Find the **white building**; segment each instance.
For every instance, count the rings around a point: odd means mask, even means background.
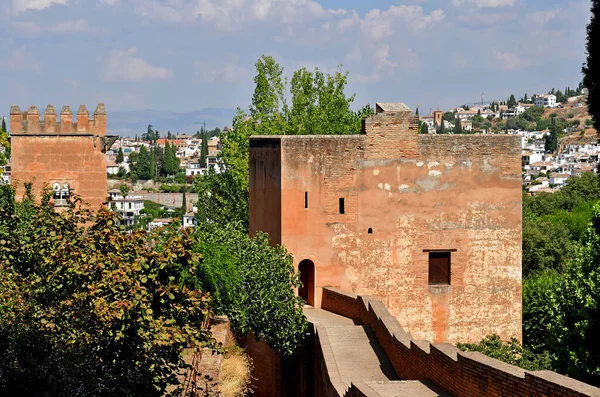
[[[556,96],[552,94],[546,94],[548,95],[543,95],[536,97],[535,102],[534,102],[536,106],[553,107],[557,107]]]
[[[4,167],[0,166],[0,184],[10,184],[11,182],[11,168],[10,164],[6,164]]]
[[[125,199],[120,193],[116,193],[114,190],[109,191],[110,205],[112,210],[121,214],[122,216],[122,225],[127,227],[134,226],[135,218],[140,216],[140,212],[144,207],[144,200],[143,196],[128,195]]]
[[[206,174],[208,170],[200,164],[195,163],[197,164],[188,164],[186,168],[186,176],[204,175]]]
[[[196,222],[195,213],[193,212],[188,212],[190,213],[186,213],[183,217],[183,227],[194,227],[198,224]]]
[[[572,176],[570,174],[552,173],[550,176],[549,184],[561,187],[565,185],[567,180]]]
[[[153,222],[148,223],[148,231],[150,231],[156,228],[166,226],[173,222],[174,221],[170,218],[157,218],[152,221]]]

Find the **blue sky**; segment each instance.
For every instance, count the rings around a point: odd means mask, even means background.
[[[413,108],[421,104],[421,114],[437,107],[445,108],[476,101],[483,92],[486,99],[502,99],[513,93],[518,96],[577,85],[581,79],[580,69],[585,55],[585,27],[589,20],[589,0],[420,0],[391,1],[374,0],[0,0],[0,87],[0,115],[8,113],[11,103],[18,103],[21,107],[70,104],[75,109],[82,102],[92,110],[97,102],[104,101],[108,110],[156,109],[174,111],[187,111],[209,107],[247,107],[253,91],[254,62],[262,54],[270,54],[290,73],[303,66],[316,67],[330,73],[340,64],[350,72],[348,92],[356,93],[356,106],[379,101],[403,101]]]

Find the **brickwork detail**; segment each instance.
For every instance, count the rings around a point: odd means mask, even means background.
[[[68,185],[73,195],[78,195],[95,210],[107,200],[106,151],[112,143],[112,138],[106,136],[106,110],[103,104],[99,104],[91,119],[85,106],[81,105],[78,110],[75,121],[73,121],[73,114],[69,106],[64,106],[60,112],[60,121],[57,121],[57,113],[53,105],[48,105],[44,112],[44,119],[40,120],[40,113],[36,106],[31,106],[25,113],[16,105],[11,106],[10,117],[12,178],[17,188],[17,197],[21,197],[24,191],[23,184],[32,181],[34,193],[38,194],[46,185],[50,187],[57,183],[61,186]]]
[[[475,352],[463,352],[450,344],[432,344],[426,341],[416,340],[407,332],[400,325],[380,301],[370,297],[353,295],[333,288],[324,288],[322,305],[323,309],[348,317],[371,328],[398,375],[405,380],[428,380],[457,397],[496,396],[534,397],[539,396],[564,396],[583,397],[600,396],[600,389],[550,371],[527,371]],[[316,360],[321,360],[317,364],[323,371],[323,379],[317,382],[323,396],[379,396],[367,387],[353,384],[349,389],[339,379],[339,374],[329,354],[328,342],[323,336],[317,335],[317,351]]]

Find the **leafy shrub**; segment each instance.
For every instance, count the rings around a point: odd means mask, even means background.
[[[57,213],[49,203],[50,193],[46,191],[40,205],[32,198],[30,186],[23,202],[15,203],[13,187],[1,186],[0,193],[0,395],[89,396],[137,395],[162,396],[168,385],[177,384],[177,370],[184,366],[180,354],[184,347],[202,347],[211,344],[210,332],[203,326],[212,314],[210,297],[187,281],[184,275],[193,271],[201,256],[192,251],[193,240],[188,232],[169,227],[150,234],[143,232],[124,233],[115,226],[116,215],[106,209],[93,216],[78,200],[63,213]]]
[[[463,351],[472,351],[479,352],[488,356],[524,369],[533,371],[538,370],[547,370],[551,369],[552,356],[547,352],[536,354],[521,345],[517,339],[511,338],[508,342],[504,343],[498,335],[494,334],[486,337],[478,344],[457,344],[457,348]]]

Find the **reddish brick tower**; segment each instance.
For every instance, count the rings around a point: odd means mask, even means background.
[[[321,307],[323,287],[328,286],[380,298],[402,326],[418,338],[441,342],[479,341],[488,334],[497,333],[503,338],[521,337],[521,152],[518,137],[509,135],[417,134],[417,118],[405,104],[379,103],[376,114],[364,119],[362,135],[290,136],[251,137],[250,145],[250,230],[268,232],[274,244],[284,244],[292,255],[304,285],[298,292],[310,305]]]
[[[52,105],[48,105],[44,113],[44,119],[40,121],[40,113],[36,106],[31,106],[26,112],[22,112],[18,105],[13,105],[10,110],[12,180],[17,185],[17,198],[21,197],[24,191],[23,183],[32,182],[36,195],[47,185],[54,190],[55,207],[65,206],[73,195],[81,196],[94,210],[107,200],[106,152],[117,138],[106,135],[106,111],[104,105],[99,103],[91,119],[85,105],[80,105],[74,123],[73,114],[69,106],[63,106],[58,122],[56,110]]]

